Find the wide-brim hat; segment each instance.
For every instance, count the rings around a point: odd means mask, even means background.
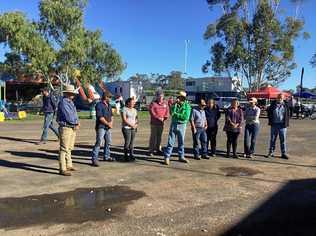
[[[184,91],[180,91],[178,97],[186,97],[187,95],[188,94]]]
[[[254,97],[253,97],[249,99],[249,102],[252,103],[257,103],[257,99]]]
[[[73,85],[66,85],[65,90],[63,90],[63,93],[78,94],[78,90],[76,89],[75,88]]]

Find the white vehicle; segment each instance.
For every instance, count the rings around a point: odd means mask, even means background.
[[[134,97],[136,100],[137,101],[141,101],[143,93],[143,87],[141,82],[123,81],[113,81],[115,82],[111,82],[105,83],[105,84],[108,90],[115,96],[122,96],[125,101],[128,98]]]

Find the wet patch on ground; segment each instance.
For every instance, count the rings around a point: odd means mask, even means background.
[[[228,176],[234,177],[239,176],[252,176],[263,172],[250,168],[246,167],[223,167],[218,169],[222,170],[221,171],[225,172],[225,175]]]
[[[16,228],[34,225],[64,223],[82,223],[88,221],[100,221],[110,219],[124,214],[128,205],[132,203],[132,201],[139,199],[145,196],[145,192],[132,190],[128,187],[122,186],[115,186],[111,187],[91,188],[82,188],[68,192],[30,196],[19,198],[6,198],[0,199],[0,228]]]

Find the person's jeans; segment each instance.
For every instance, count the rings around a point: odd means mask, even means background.
[[[129,152],[130,157],[133,158],[134,153],[134,141],[136,133],[136,131],[135,129],[131,129],[125,128],[123,126],[122,131],[124,138],[124,156],[126,159]]]
[[[75,141],[76,135],[76,131],[74,128],[64,127],[59,127],[60,141],[59,163],[60,172],[61,171],[66,171],[67,169],[72,167],[72,162],[71,153],[74,148]]]
[[[178,142],[178,154],[180,159],[183,159],[184,157],[184,141],[186,129],[186,124],[175,123],[171,123],[171,124],[168,137],[167,148],[166,146],[164,155],[166,159],[169,159],[172,153],[173,147],[175,143],[176,138],[177,136]]]
[[[45,113],[44,121],[43,130],[41,138],[41,141],[47,141],[48,137],[48,129],[51,129],[59,139],[59,134],[58,129],[54,127],[53,122],[54,117],[54,113]]]
[[[152,153],[156,150],[156,151],[160,151],[161,140],[164,126],[162,125],[153,125],[152,123],[151,127],[151,131],[149,145],[149,152]]]
[[[110,129],[107,129],[101,128],[96,130],[96,140],[92,153],[92,161],[94,162],[98,161],[99,153],[101,145],[104,139],[104,160],[106,160],[110,158],[110,146],[112,141],[111,137],[111,133]]]
[[[282,154],[286,154],[287,149],[286,142],[286,138],[287,128],[283,128],[282,126],[278,125],[272,125],[271,128],[270,146],[269,154],[270,153],[274,153],[276,144],[276,140],[278,136],[279,135],[281,151]]]
[[[247,156],[248,155],[254,154],[255,150],[256,140],[257,137],[259,132],[260,126],[259,124],[248,124],[245,126],[244,141],[244,152]]]
[[[210,128],[210,127],[206,129],[207,137],[207,148],[210,142],[211,150],[211,154],[216,154],[216,138],[218,130],[218,127],[214,127]]]
[[[196,133],[191,135],[193,135],[193,141],[194,157],[199,157],[200,154],[201,153],[202,156],[206,156],[207,154],[207,136],[205,128],[196,128]],[[199,141],[201,145],[201,152],[200,152],[199,147]]]

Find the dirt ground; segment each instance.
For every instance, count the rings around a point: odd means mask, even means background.
[[[268,150],[269,130],[266,119],[262,119],[262,125],[256,148],[258,153],[253,160],[239,159],[229,159],[219,155],[209,160],[193,160],[191,131],[188,127],[186,138],[186,156],[191,161],[188,165],[177,161],[176,152],[170,166],[163,165],[163,158],[159,156],[146,159],[149,136],[149,120],[144,118],[141,122],[136,139],[136,155],[138,159],[132,163],[120,162],[100,162],[100,168],[91,167],[90,155],[95,138],[94,121],[82,119],[73,156],[74,167],[78,169],[71,177],[58,176],[58,143],[51,132],[50,141],[44,145],[35,145],[41,133],[42,121],[32,121],[0,123],[0,235],[189,235],[316,235],[316,156],[315,152],[316,122],[309,120],[292,120],[288,133],[289,161],[278,158],[268,159],[264,157]],[[112,154],[119,159],[122,155],[122,137],[119,118],[115,118],[115,125],[112,135],[113,141]],[[222,131],[223,118],[218,136],[218,151],[225,151],[225,135]],[[243,152],[243,136],[239,140],[238,152]],[[169,124],[166,124],[163,140],[165,146]]]

